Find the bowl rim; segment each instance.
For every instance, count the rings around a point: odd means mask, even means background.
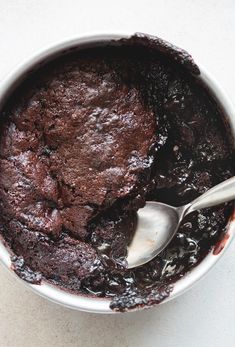
[[[114,41],[134,35],[134,33],[125,34],[121,33],[116,33],[112,34],[91,34],[82,36],[77,38],[67,39],[59,43],[52,45],[45,49],[43,49],[15,67],[0,83],[0,109],[6,99],[21,81],[23,77],[31,71],[38,68],[42,63],[67,50],[78,46],[82,49],[86,47],[92,47]],[[93,297],[81,294],[73,294],[67,291],[61,289],[43,280],[41,285],[30,284],[18,277],[13,270],[10,258],[10,252],[3,240],[0,240],[0,261],[9,272],[26,286],[39,295],[51,301],[66,307],[77,310],[95,313],[104,313],[109,314],[120,313],[110,309],[110,299]],[[213,255],[213,247],[211,250],[199,264],[174,283],[173,289],[169,296],[161,304],[170,301],[188,290],[197,282],[206,275],[206,274],[215,264],[219,260],[231,243],[235,234],[235,216],[234,213],[227,225],[227,239],[224,247],[218,255]],[[226,116],[234,139],[235,137],[235,110],[230,100],[214,78],[209,74],[205,68],[198,64],[200,71],[199,79],[207,86],[210,92],[214,97]],[[144,308],[137,308],[126,312],[140,311]]]

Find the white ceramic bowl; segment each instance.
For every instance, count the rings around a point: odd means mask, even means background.
[[[43,51],[32,57],[12,71],[4,80],[0,82],[0,109],[4,104],[5,100],[22,81],[28,75],[46,62],[53,58],[76,48],[82,49],[88,47],[101,46],[112,40],[118,40],[132,35],[112,34],[110,35],[94,35],[80,38],[64,42]],[[109,308],[110,300],[103,298],[96,298],[83,295],[72,294],[62,290],[57,287],[44,282],[40,285],[36,285],[30,284],[20,279],[20,281],[29,287],[38,294],[54,302],[67,307],[78,310],[99,313],[116,313]],[[228,224],[227,229],[226,242],[223,242],[223,249],[216,255],[213,254],[213,249],[204,259],[201,263],[194,268],[182,278],[175,282],[173,291],[167,299],[165,299],[162,303],[169,301],[186,291],[209,271],[223,254],[231,242],[234,236],[235,226],[235,215],[232,215]],[[227,118],[228,127],[232,135],[232,138],[235,139],[235,111],[231,103],[228,98],[215,81],[201,66],[199,66],[201,73],[199,77],[209,89],[212,94],[218,102]],[[3,241],[0,240],[0,260],[5,267],[15,276],[19,278],[11,268],[10,254]]]

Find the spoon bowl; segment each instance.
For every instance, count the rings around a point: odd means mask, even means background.
[[[162,251],[171,240],[176,231],[176,229],[179,223],[180,214],[178,209],[163,203],[154,202],[154,201],[146,202],[145,207],[138,210],[137,217],[137,224],[136,231],[128,249],[128,255],[127,260],[128,264],[128,268],[139,266],[149,261]]]

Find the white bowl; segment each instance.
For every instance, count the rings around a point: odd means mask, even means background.
[[[127,38],[132,35],[113,34],[108,35],[94,35],[71,40],[61,43],[35,55],[13,70],[0,84],[0,109],[4,104],[5,100],[22,81],[28,75],[49,60],[68,51],[79,47],[79,49],[103,45],[111,40],[118,40],[122,38]],[[44,281],[39,285],[30,284],[20,279],[19,280],[29,287],[35,292],[51,301],[70,308],[78,310],[99,313],[117,313],[110,309],[110,299],[90,297],[82,294],[72,294],[62,290],[58,287],[51,285]],[[223,249],[216,255],[213,254],[213,249],[199,264],[183,277],[175,282],[173,290],[168,298],[165,299],[162,303],[169,301],[186,291],[209,271],[221,257],[233,239],[235,228],[235,215],[233,215],[228,223],[227,227],[226,242],[223,243]],[[201,73],[199,77],[208,88],[219,104],[227,118],[227,124],[233,138],[235,140],[235,111],[230,101],[214,79],[199,65]],[[0,240],[0,262],[15,276],[19,278],[12,269],[9,250],[7,249],[3,240]]]

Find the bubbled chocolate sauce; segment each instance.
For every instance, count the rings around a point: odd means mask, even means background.
[[[223,120],[224,116],[210,94],[198,79],[199,69],[187,53],[159,39],[137,35],[129,39],[120,40],[118,45],[110,44],[104,47],[92,48],[69,54],[50,63],[35,73],[23,83],[9,100],[1,114],[2,118],[0,133],[0,228],[3,236],[13,253],[12,262],[15,272],[26,281],[38,284],[43,279],[70,291],[111,299],[111,308],[120,311],[158,303],[168,296],[175,280],[182,276],[203,259],[211,248],[222,236],[232,210],[232,205],[228,204],[193,213],[184,220],[172,242],[160,255],[146,265],[130,270],[125,269],[125,259],[127,248],[136,226],[136,212],[148,200],[155,200],[179,206],[189,202],[213,186],[234,175],[234,155]]]

